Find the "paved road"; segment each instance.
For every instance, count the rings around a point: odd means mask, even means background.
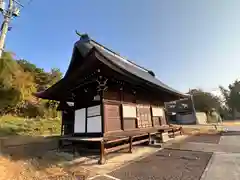
[[[176,143],[161,151],[159,151],[143,159],[134,162],[108,174],[95,177],[94,180],[103,180],[101,179],[110,180],[112,179],[117,180],[126,180],[130,179],[135,180],[175,180],[193,180],[197,179],[206,180],[240,180],[240,126],[225,126],[224,128],[230,131],[234,131],[234,133],[229,133],[222,136],[215,137],[209,136],[201,136],[193,138],[182,143]]]
[[[198,152],[164,149],[153,154],[145,158],[136,161],[132,163],[110,173],[106,175],[94,178],[94,180],[110,179],[121,180],[181,180],[179,179],[186,180],[191,180],[200,179],[203,172],[213,153]]]
[[[239,180],[240,178],[240,153],[222,152],[215,152],[210,161],[201,179],[202,180]],[[240,126],[225,126],[225,128],[229,131],[234,131],[234,133],[229,133],[221,137],[219,144],[221,147],[221,145],[225,146],[229,148],[232,148],[238,151],[240,150]]]

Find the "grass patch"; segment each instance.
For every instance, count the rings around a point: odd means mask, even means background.
[[[11,135],[32,135],[30,136],[39,135],[47,135],[60,134],[61,128],[61,122],[60,118],[53,118],[55,119],[49,118],[50,119],[35,118],[31,119],[18,117],[7,115],[8,116],[4,116],[0,117],[0,136]]]

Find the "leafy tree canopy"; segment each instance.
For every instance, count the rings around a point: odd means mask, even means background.
[[[226,106],[233,114],[234,110],[237,110],[239,113],[240,111],[240,82],[239,80],[235,80],[232,84],[229,84],[228,89],[224,88],[225,87],[220,86],[220,89],[224,97],[224,102]]]
[[[214,109],[219,110],[221,107],[221,102],[219,98],[208,92],[204,92],[203,90],[199,89],[194,89],[189,92],[193,97],[194,105],[196,110],[198,111],[205,112],[209,112],[212,108],[216,108]]]
[[[48,106],[48,102],[43,100],[39,100],[31,94],[35,93],[33,92],[44,90],[58,81],[62,78],[62,74],[58,68],[54,68],[49,72],[44,71],[44,69],[40,68],[26,60],[15,60],[13,54],[9,52],[4,52],[2,57],[0,60],[0,114],[12,113],[25,116],[34,116],[47,114],[50,109],[56,110],[57,102],[50,102],[51,106]],[[44,107],[46,112],[44,114]]]

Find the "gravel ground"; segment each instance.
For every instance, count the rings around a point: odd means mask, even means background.
[[[213,153],[197,152],[191,151],[169,150],[165,149],[154,154],[141,160],[135,162],[111,173],[109,175],[120,179],[121,180],[130,180],[128,179],[135,180],[199,180],[209,160]]]
[[[104,176],[99,176],[92,179],[93,180],[113,180],[113,178]]]
[[[194,135],[184,140],[184,142],[194,142],[203,143],[207,143],[218,144],[221,137],[221,135],[219,134],[201,134],[199,135]]]

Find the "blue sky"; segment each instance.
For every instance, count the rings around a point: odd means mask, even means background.
[[[141,65],[154,71],[158,78],[169,85],[179,90],[184,92],[191,88],[202,88],[206,90],[211,90],[220,84],[226,86],[240,76],[240,55],[240,0],[100,0],[74,0],[68,1],[50,0],[33,0],[31,4],[23,9],[20,17],[14,20],[11,24],[13,27],[12,31],[8,33],[6,44],[6,48],[16,53],[17,57],[26,59],[47,70],[53,67],[58,67],[65,73],[71,57],[73,45],[78,38],[75,34],[76,29],[82,32],[87,32],[92,38],[119,53],[123,56]]]

